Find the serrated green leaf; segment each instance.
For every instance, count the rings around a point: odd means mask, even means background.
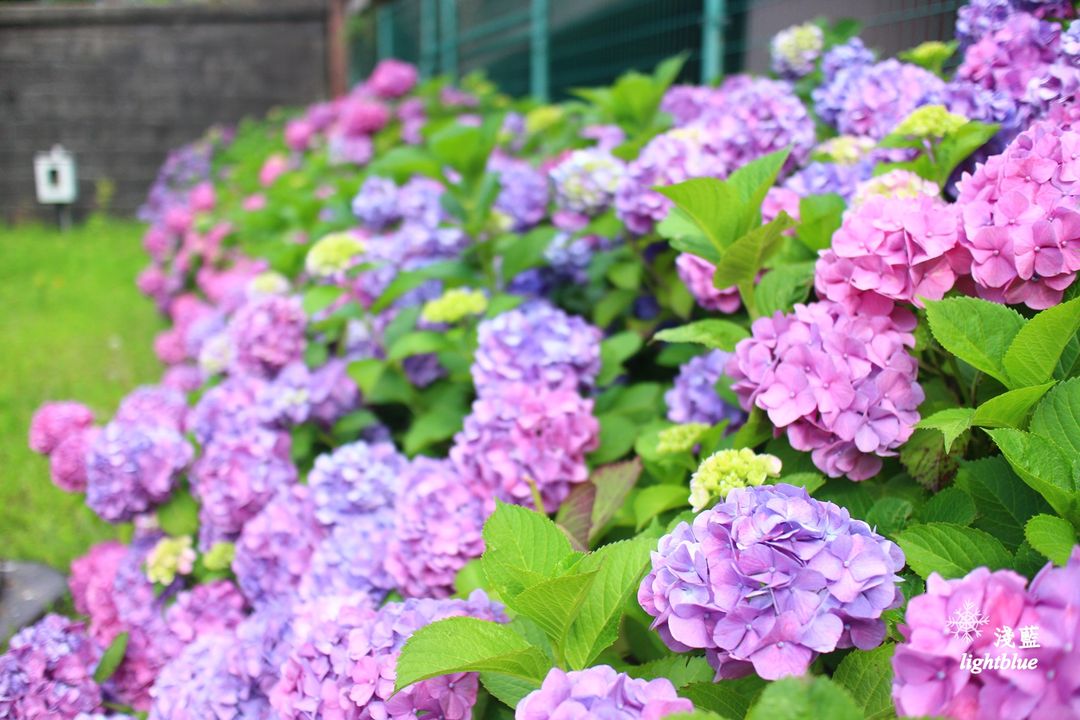
[[[530,586],[555,576],[557,567],[573,552],[568,539],[548,517],[520,506],[506,504],[497,501],[496,510],[485,523],[483,530],[485,549],[481,564],[490,586],[502,597],[517,595]]]
[[[772,269],[762,277],[755,290],[754,301],[759,316],[770,316],[777,312],[789,312],[795,304],[806,300],[813,285],[815,268],[815,262],[789,263]]]
[[[556,515],[555,521],[559,528],[568,536],[574,549],[585,552],[589,547],[589,536],[592,529],[592,510],[595,503],[597,490],[595,485],[590,482],[586,482],[575,485],[560,506]]]
[[[896,717],[891,695],[893,672],[891,662],[895,646],[889,643],[869,651],[853,651],[844,658],[832,676],[834,682],[846,690],[860,707],[866,720],[890,720]]]
[[[618,624],[626,604],[636,592],[638,583],[645,571],[652,545],[651,541],[636,539],[609,544],[584,557],[577,567],[580,572],[598,571],[593,584],[593,590],[583,604],[577,618],[570,628],[564,650],[566,660],[573,669],[585,668],[606,648],[614,642],[618,634]]]
[[[1080,378],[1074,378],[1060,383],[1046,394],[1033,412],[1030,424],[1030,431],[1051,441],[1074,459],[1080,458]]]
[[[976,567],[984,565],[993,569],[1008,567],[1012,556],[996,538],[980,530],[947,523],[929,523],[911,526],[896,535],[896,540],[904,552],[909,566],[924,579],[935,571],[946,578],[961,577]]]
[[[725,250],[716,266],[713,282],[717,288],[724,288],[752,282],[764,264],[780,247],[783,240],[783,232],[794,225],[794,221],[785,213],[781,212],[777,218],[766,224],[749,231],[737,239]]]
[[[994,397],[981,404],[975,411],[972,417],[972,424],[983,427],[1003,427],[1020,428],[1024,426],[1031,409],[1055,383],[1052,381],[1044,384],[1028,387],[1021,387]]]
[[[872,527],[877,528],[878,532],[887,536],[891,536],[905,526],[913,511],[913,506],[911,502],[897,497],[882,497],[875,502],[865,516],[865,521]]]
[[[1016,476],[1004,458],[996,456],[962,464],[956,478],[956,486],[965,491],[974,500],[979,516],[973,525],[998,538],[1010,549],[1016,549],[1024,540],[1024,526],[1029,518],[1041,512],[1049,512],[1050,508],[1043,498]]]
[[[941,522],[964,526],[969,525],[974,522],[977,514],[974,500],[963,489],[954,486],[948,487],[933,495],[927,503],[920,508],[918,515],[922,523]]]
[[[562,643],[570,625],[590,590],[597,573],[593,571],[560,576],[531,585],[518,595],[503,598],[513,610],[529,618],[542,628],[552,642],[558,646]]]
[[[1078,497],[1077,488],[1072,466],[1067,458],[1055,444],[1042,436],[1018,430],[1002,428],[987,431],[1019,477],[1046,500],[1057,513],[1073,521],[1080,519],[1077,509]]]
[[[541,683],[550,668],[550,661],[542,652],[505,625],[469,617],[453,617],[430,624],[417,630],[406,642],[397,661],[395,692],[428,678],[463,672],[494,672],[536,683]]]
[[[689,506],[689,491],[687,487],[680,485],[663,484],[643,488],[634,498],[633,505],[634,515],[638,530],[644,527],[655,517],[669,510]]]
[[[387,351],[386,356],[388,361],[399,361],[411,356],[423,354],[440,352],[448,349],[452,346],[445,334],[432,331],[414,331],[404,335],[391,345]]]
[[[1004,356],[1004,366],[1015,387],[1040,384],[1049,380],[1066,346],[1080,328],[1080,297],[1042,311],[1028,321],[1016,335]]]
[[[721,253],[736,237],[732,215],[738,212],[741,204],[737,191],[726,182],[715,178],[693,178],[684,182],[668,186],[659,186],[652,189],[671,200],[685,218],[692,222],[700,234],[708,240],[715,253]],[[693,237],[687,234],[682,237]]]
[[[1077,543],[1076,531],[1069,522],[1059,517],[1045,514],[1040,514],[1031,518],[1025,526],[1025,537],[1032,547],[1057,565],[1062,566],[1067,563],[1072,552]]]
[[[825,718],[832,720],[862,720],[863,713],[848,692],[825,677],[808,675],[800,678],[788,677],[770,683],[763,691],[757,701],[746,716],[746,720],[818,720]]]
[[[641,665],[626,668],[626,673],[631,677],[649,680],[659,678],[666,678],[677,688],[682,688],[697,683],[706,683],[711,685],[715,672],[704,657],[698,656],[676,655],[669,655],[657,660]]]
[[[716,712],[725,717],[738,718],[745,717],[751,706],[766,686],[766,682],[753,674],[747,677],[719,682],[698,682],[682,688],[680,694],[693,702],[696,707]]]
[[[949,408],[935,413],[920,420],[915,427],[925,429],[937,429],[943,434],[946,452],[950,452],[954,441],[970,428],[972,419],[976,411],[969,408]]]
[[[833,234],[841,225],[843,213],[847,205],[843,197],[834,193],[814,195],[801,198],[799,208],[799,222],[796,233],[799,240],[814,253],[830,247]]]
[[[936,432],[918,428],[900,448],[899,457],[901,463],[911,476],[922,486],[934,490],[943,486],[952,476],[956,469],[956,461],[952,454],[946,452]]]
[[[674,249],[697,256],[714,264],[720,259],[720,250],[714,245],[690,216],[676,206],[671,208],[666,216],[656,227],[657,234],[668,240]]]
[[[123,661],[127,648],[129,637],[129,632],[120,632],[113,640],[103,653],[93,675],[94,681],[99,684],[103,684],[113,676]]]
[[[487,672],[480,672],[479,678],[485,689],[498,700],[508,706],[508,708],[514,708],[527,695],[540,687],[539,682],[497,673]],[[510,709],[508,718],[513,718],[513,713]]]
[[[632,331],[624,331],[603,339],[600,348],[601,370],[596,383],[601,386],[607,385],[624,372],[623,363],[634,355],[644,345],[640,335]]]
[[[633,448],[637,434],[637,425],[622,414],[608,413],[598,417],[600,427],[598,448],[587,456],[592,464],[603,464],[617,460],[625,455]]]
[[[1013,310],[1003,305],[971,297],[955,297],[937,301],[926,301],[926,313],[933,336],[941,346],[973,367],[988,374],[1009,386],[1010,379],[1004,364],[1005,353],[1025,323],[1023,317]]]
[[[653,336],[653,341],[657,340],[672,343],[691,343],[703,345],[712,349],[718,349],[730,352],[740,340],[750,337],[748,331],[740,325],[729,321],[716,319],[707,319],[686,324],[678,327],[662,330]]]

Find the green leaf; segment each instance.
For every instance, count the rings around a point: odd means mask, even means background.
[[[496,114],[486,115],[481,125],[471,126],[455,122],[447,125],[436,132],[428,139],[428,147],[438,161],[455,169],[462,175],[465,182],[476,182],[484,173],[489,156],[495,145],[503,116]]]
[[[487,520],[483,529],[485,548],[481,563],[490,587],[504,597],[517,595],[530,586],[555,576],[557,566],[573,553],[569,541],[547,516],[519,506],[497,502],[495,511]]]
[[[770,316],[778,311],[786,313],[792,310],[795,303],[803,302],[807,299],[814,280],[815,262],[801,262],[782,265],[766,272],[757,286],[754,295],[754,300],[758,316]]]
[[[1056,382],[1052,381],[1041,385],[1014,389],[992,398],[983,403],[976,409],[972,419],[972,424],[983,427],[1005,427],[1020,428],[1025,425],[1026,419],[1032,408]]]
[[[415,270],[403,271],[396,274],[393,280],[374,303],[371,308],[371,313],[378,313],[390,306],[393,302],[406,293],[418,287],[428,280],[433,279],[463,283],[475,279],[475,271],[465,263],[459,260],[448,260],[431,263]]]
[[[865,521],[884,535],[891,536],[904,527],[913,511],[913,506],[911,502],[902,498],[888,496],[877,499],[865,516]]]
[[[899,458],[902,465],[915,480],[924,487],[935,490],[941,487],[952,477],[956,469],[956,459],[946,452],[936,432],[918,428],[901,447],[899,453]]]
[[[635,497],[633,503],[634,515],[638,531],[644,527],[655,517],[671,509],[689,507],[689,491],[687,487],[680,485],[661,484],[648,487],[641,490]]]
[[[641,337],[633,331],[624,331],[606,338],[602,341],[600,347],[601,371],[596,384],[603,386],[608,384],[618,377],[623,371],[623,363],[635,354],[643,345]]]
[[[760,208],[769,189],[773,187],[781,170],[789,157],[791,149],[788,147],[763,156],[743,165],[732,172],[727,181],[737,192],[743,203],[743,211],[740,218],[741,224],[737,226],[733,237],[737,238],[749,231],[752,227],[760,222]]]
[[[187,489],[175,491],[168,502],[158,507],[157,512],[158,523],[163,531],[167,534],[174,537],[197,534],[199,529],[199,504]]]
[[[694,178],[684,182],[666,187],[661,186],[652,188],[671,200],[686,220],[692,222],[702,236],[707,239],[717,257],[738,237],[732,215],[738,212],[741,204],[737,191],[726,182],[715,178]],[[680,218],[682,237],[687,237],[685,225]]]
[[[1074,378],[1060,383],[1049,392],[1036,407],[1030,422],[1030,431],[1049,440],[1073,458],[1080,458],[1080,378]]]
[[[830,247],[833,234],[841,225],[843,213],[847,205],[843,197],[834,193],[803,197],[800,201],[799,212],[799,223],[797,227],[797,237],[805,246],[815,253]]]
[[[962,463],[956,478],[956,486],[966,492],[974,501],[979,515],[974,525],[998,538],[1010,549],[1016,549],[1024,540],[1024,526],[1029,518],[1041,512],[1049,512],[1050,508],[1038,494],[1015,475],[1003,457],[997,456]]]
[[[386,354],[387,360],[394,362],[402,360],[408,357],[423,354],[440,352],[450,349],[452,345],[445,334],[432,331],[415,331],[406,334],[396,340],[388,349]]]
[[[607,413],[597,417],[600,426],[599,439],[599,444],[596,450],[589,454],[588,458],[592,464],[603,464],[617,460],[625,455],[633,448],[637,435],[637,425],[625,416],[617,413]]]
[[[489,672],[480,672],[479,677],[485,689],[498,700],[513,709],[525,696],[540,687],[540,683],[536,681]],[[514,711],[510,710],[508,718],[512,720]]]
[[[819,720],[823,718],[830,720],[862,720],[863,713],[848,692],[823,676],[805,676],[800,678],[788,677],[770,683],[746,716],[746,720]]]
[[[975,502],[965,491],[952,485],[933,495],[927,503],[920,508],[918,514],[920,521],[924,523],[941,522],[964,526],[972,525],[977,515]]]
[[[1018,313],[1003,305],[979,299],[966,297],[954,297],[938,301],[925,301],[927,318],[934,337],[940,345],[960,359],[1009,386],[1011,381],[1004,365],[1005,352],[1026,322]]]
[[[554,644],[560,645],[563,641],[571,623],[576,617],[581,605],[584,601],[593,585],[597,571],[560,576],[531,585],[518,595],[503,598],[513,610],[528,617],[541,627]]]
[[[715,672],[704,657],[673,654],[645,664],[626,668],[626,672],[630,677],[649,680],[659,678],[666,678],[677,688],[683,688],[698,683],[711,685]]]
[[[397,661],[395,692],[417,682],[442,675],[476,671],[500,673],[531,682],[541,683],[550,667],[550,661],[544,653],[505,625],[469,617],[451,617],[420,628],[406,642]]]
[[[1057,565],[1062,566],[1067,563],[1072,552],[1077,543],[1076,533],[1073,527],[1068,521],[1052,515],[1040,514],[1031,518],[1025,526],[1025,537],[1032,547]]]
[[[113,640],[103,654],[93,674],[93,680],[99,684],[103,684],[113,676],[123,660],[126,652],[129,638],[129,632],[120,632]]]
[[[589,547],[589,536],[592,529],[592,510],[595,503],[597,491],[596,486],[589,482],[585,482],[574,486],[567,497],[561,504],[556,515],[555,521],[558,527],[568,536],[574,549],[580,551],[586,551]]]
[[[695,255],[715,264],[720,259],[720,251],[709,239],[693,219],[685,212],[678,207],[674,205],[662,221],[656,225],[656,232],[662,237],[669,240],[672,247],[679,251]]]
[[[1029,320],[1016,335],[1004,356],[1004,366],[1014,387],[1040,384],[1049,381],[1064,349],[1080,328],[1080,297],[1042,311]]]
[[[895,648],[894,644],[888,643],[869,651],[853,651],[843,659],[832,676],[833,681],[848,692],[860,707],[866,720],[890,720],[896,717],[891,695],[893,674],[891,661]]]
[[[434,402],[428,410],[414,418],[403,438],[403,446],[406,453],[411,456],[430,446],[448,439],[462,429],[464,417],[469,413],[469,407],[467,402],[468,386],[461,384],[451,384],[446,386],[446,392],[438,393],[439,402]]]
[[[643,468],[641,460],[635,457],[631,460],[604,466],[593,471],[588,482],[596,488],[595,500],[591,510],[589,542],[595,542],[608,524],[623,506],[625,500],[641,476]]]
[[[571,626],[564,649],[567,662],[574,669],[587,668],[601,652],[615,641],[618,634],[618,624],[627,603],[636,593],[638,583],[645,572],[653,542],[643,539],[635,539],[608,544],[581,559],[576,569],[580,572],[597,571],[592,591],[583,604],[577,619]]]
[[[825,479],[821,474],[814,472],[799,472],[784,475],[774,482],[780,483],[784,483],[803,488],[811,495],[825,484]]]
[[[547,226],[541,226],[523,234],[512,234],[503,236],[496,241],[496,251],[502,259],[501,271],[504,278],[510,280],[529,269],[545,265],[545,253],[556,233],[555,227]]]
[[[744,718],[751,707],[767,684],[757,676],[751,675],[747,677],[715,683],[711,682],[701,682],[692,684],[682,689],[680,694],[692,701],[696,707],[718,713],[723,716],[733,718]]]
[[[374,176],[389,177],[399,184],[406,182],[416,175],[422,175],[434,178],[441,177],[441,168],[439,162],[424,149],[414,146],[400,145],[381,154],[370,164],[370,174]]]
[[[949,408],[922,419],[916,424],[916,428],[939,430],[944,436],[946,453],[950,451],[954,442],[966,431],[970,428],[972,419],[976,411],[969,408]]]
[[[716,288],[724,288],[752,282],[764,264],[781,246],[783,239],[783,232],[794,225],[794,221],[785,213],[781,213],[778,217],[769,223],[747,232],[732,243],[723,254],[717,264],[713,280]]]
[[[306,290],[303,295],[302,300],[302,305],[304,310],[307,315],[311,316],[329,307],[343,295],[344,289],[338,286],[320,285],[316,285]]]
[[[939,143],[934,164],[934,181],[943,186],[950,176],[955,168],[989,140],[998,132],[1000,126],[996,124],[989,124],[976,121],[969,121],[958,129],[950,133]]]
[[[1078,494],[1072,466],[1067,458],[1054,443],[1042,436],[1017,430],[1004,428],[987,431],[1019,477],[1046,500],[1057,513],[1074,522],[1080,518],[1077,508]]]
[[[897,534],[896,540],[905,553],[908,565],[924,579],[934,571],[946,578],[961,577],[976,567],[984,565],[994,569],[1008,567],[1012,556],[996,538],[980,530],[947,523],[930,523],[919,525],[914,525]]]
[[[703,345],[709,348],[724,350],[729,352],[734,350],[736,344],[741,340],[749,337],[748,331],[741,326],[731,321],[716,319],[707,319],[690,323],[677,327],[662,330],[653,336],[653,341],[657,340],[672,343],[691,343]]]
[[[407,403],[413,398],[414,390],[404,375],[377,359],[365,359],[350,363],[347,372],[362,392],[365,400],[369,404]]]

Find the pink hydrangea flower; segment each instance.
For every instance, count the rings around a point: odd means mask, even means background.
[[[911,199],[893,198],[877,195],[847,212],[841,226],[834,235],[830,249],[823,251],[816,265],[815,282],[818,295],[842,304],[850,311],[871,314],[889,314],[895,301],[923,306],[920,297],[938,301],[953,287],[959,275],[967,273],[971,256],[959,245],[957,213],[954,206],[926,196]]]
[[[390,58],[379,61],[365,84],[366,88],[380,98],[389,99],[398,98],[408,93],[415,86],[418,79],[417,69],[411,64]]]
[[[305,331],[307,319],[299,299],[279,296],[269,296],[247,302],[231,319],[227,329],[235,350],[234,366],[236,371],[263,377],[271,377],[287,365],[302,358],[306,345]]]
[[[85,492],[87,483],[87,454],[97,435],[101,431],[97,428],[91,427],[71,434],[55,447],[49,458],[51,480],[56,486],[68,492]]]
[[[260,170],[259,175],[259,179],[260,185],[267,188],[274,184],[278,178],[288,170],[289,166],[289,161],[284,155],[278,154],[273,154],[267,158]]]
[[[48,454],[69,435],[92,425],[94,418],[93,412],[83,404],[68,401],[44,403],[33,415],[29,430],[29,448],[37,453]]]
[[[732,286],[720,290],[714,286],[713,279],[716,269],[713,264],[693,254],[681,253],[676,260],[677,273],[701,307],[727,314],[736,313],[741,306],[741,299],[737,287]]]

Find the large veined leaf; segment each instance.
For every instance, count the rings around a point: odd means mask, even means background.
[[[1064,350],[1080,328],[1080,297],[1042,311],[1028,321],[1015,337],[1004,356],[1003,364],[1015,386],[1043,384],[1050,379]]]
[[[652,339],[672,343],[679,343],[683,342],[703,345],[710,348],[724,350],[729,352],[734,350],[735,345],[741,340],[749,337],[748,330],[733,322],[719,319],[706,319],[659,331],[654,335]]]
[[[1073,467],[1069,460],[1053,442],[1039,435],[1013,429],[1003,428],[985,431],[990,435],[1018,476],[1045,499],[1057,513],[1073,521],[1080,519],[1078,508],[1080,501]]]
[[[1024,318],[1014,311],[1000,304],[969,297],[956,297],[938,301],[926,301],[926,311],[931,331],[939,344],[961,360],[1010,386],[1009,375],[1004,364],[1004,356],[1010,345],[1025,323]]]
[[[904,552],[909,566],[924,579],[934,572],[948,578],[961,577],[977,567],[984,565],[993,569],[1008,567],[1011,561],[1011,555],[998,540],[987,533],[973,528],[945,523],[928,523],[909,527],[896,535],[896,540]]]
[[[976,409],[972,418],[972,424],[984,427],[1003,427],[1020,428],[1024,426],[1026,419],[1032,408],[1055,383],[1052,381],[1039,385],[1017,388],[987,400]]]
[[[820,720],[824,718],[831,720],[863,720],[863,713],[849,693],[827,677],[810,675],[799,678],[787,677],[770,683],[746,716],[746,720]]]
[[[1080,456],[1080,378],[1074,378],[1059,384],[1046,394],[1033,412],[1030,424],[1030,431],[1051,441],[1072,458],[1075,467]]]
[[[837,668],[832,677],[836,684],[848,691],[863,712],[866,720],[889,720],[896,717],[891,695],[893,673],[891,661],[896,645],[889,643],[869,651],[854,651],[847,655]]]
[[[516,596],[528,587],[556,576],[558,566],[573,552],[568,539],[548,517],[520,506],[498,503],[495,511],[488,519],[483,528],[485,550],[481,564],[490,586],[502,596]]]
[[[1063,519],[1052,515],[1041,514],[1033,517],[1028,521],[1025,527],[1025,537],[1032,547],[1058,565],[1065,565],[1077,543],[1076,531],[1070,523]]]
[[[1050,508],[1043,498],[1015,475],[1003,457],[995,456],[961,464],[954,483],[974,500],[978,513],[974,526],[987,532],[1000,540],[1009,550],[1015,550],[1024,540],[1024,527],[1029,518],[1039,513],[1050,512]]]

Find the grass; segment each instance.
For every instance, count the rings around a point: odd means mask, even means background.
[[[82,496],[64,493],[50,483],[47,460],[30,452],[26,445],[30,417],[40,402],[72,398],[88,404],[101,419],[108,419],[122,396],[138,384],[156,381],[162,370],[152,351],[152,337],[163,326],[152,304],[138,293],[133,280],[147,260],[140,243],[142,225],[129,221],[97,218],[64,234],[45,226],[0,227],[0,558],[43,561],[65,572],[70,562],[98,540],[116,536],[118,530],[102,522],[84,505]]]

